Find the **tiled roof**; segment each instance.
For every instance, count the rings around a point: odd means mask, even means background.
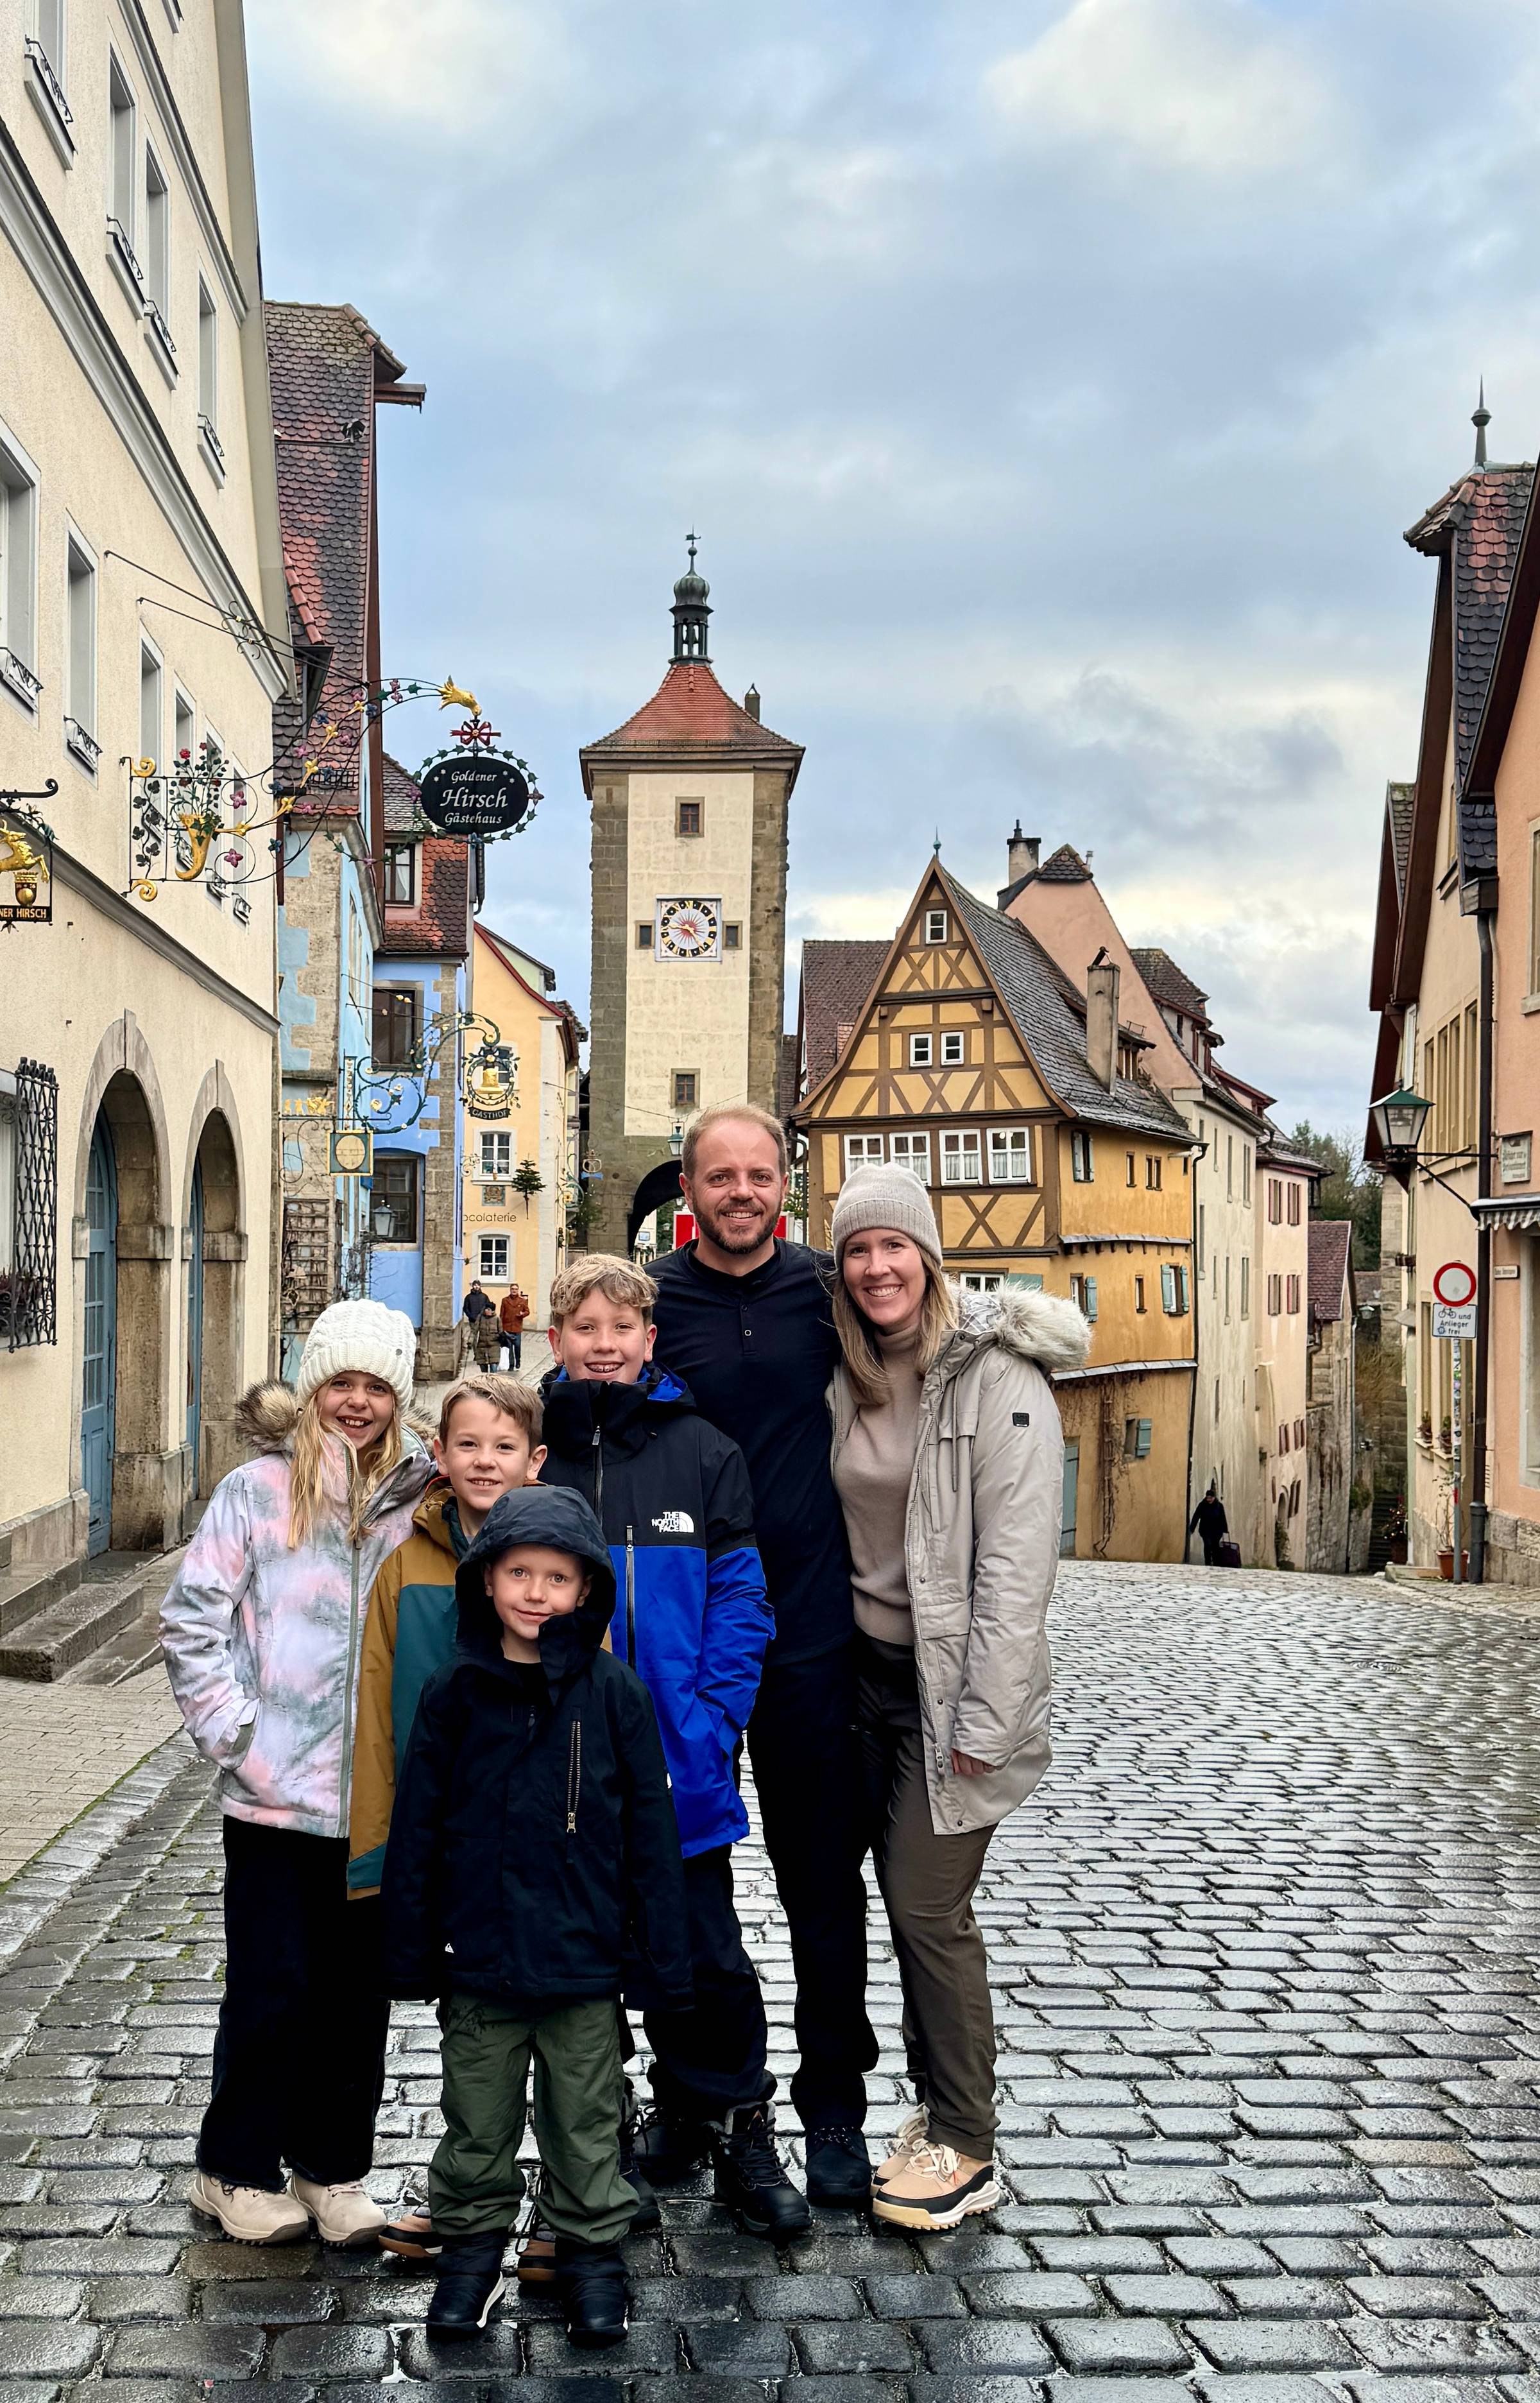
[[[366,667],[372,444],[369,439],[375,379],[375,340],[356,312],[345,307],[268,301],[265,315],[283,550],[297,629],[311,646],[329,646],[332,656],[326,694],[334,706],[343,706],[362,688]],[[275,780],[280,790],[297,774],[301,722],[298,702],[281,701],[274,711]],[[352,745],[324,785],[328,806],[356,799],[358,778]],[[345,429],[362,424],[363,438],[354,439]]]
[[[1153,998],[1188,1016],[1206,1021],[1207,995],[1187,978],[1163,949],[1131,947],[1131,955]]]
[[[1367,1269],[1354,1269],[1352,1272],[1354,1303],[1357,1308],[1380,1308],[1383,1299],[1382,1272],[1380,1268]]]
[[[1427,555],[1452,555],[1454,623],[1454,735],[1457,781],[1464,786],[1472,746],[1487,692],[1534,472],[1532,465],[1495,465],[1467,473],[1406,534],[1407,542]]]
[[[1386,788],[1386,806],[1398,899],[1404,902],[1416,790],[1415,782],[1388,782]]]
[[[1092,1072],[1085,1052],[1084,999],[1044,949],[1020,922],[987,906],[937,866],[941,877],[1023,1040],[1052,1091],[1072,1114],[1096,1123],[1128,1127],[1178,1140],[1189,1140],[1189,1130],[1178,1112],[1152,1084],[1116,1077],[1110,1091]]]
[[[796,768],[803,755],[801,746],[770,729],[731,699],[705,661],[672,661],[656,694],[623,725],[581,751],[586,778],[590,760],[617,757],[658,757],[715,762],[773,757]]]
[[[1092,881],[1091,871],[1085,860],[1068,843],[1060,846],[1035,872],[1038,880],[1054,882],[1081,882]]]
[[[853,1028],[892,946],[881,940],[810,939],[803,944],[801,965],[801,1013],[807,1061],[807,1090],[812,1090],[836,1064],[842,1030]]]
[[[1319,1320],[1339,1320],[1342,1315],[1350,1259],[1353,1221],[1311,1219],[1308,1230],[1308,1294],[1311,1317]]]
[[[392,756],[383,754],[383,821],[387,834],[401,836],[428,834],[432,827],[418,807],[420,788],[416,779]]]

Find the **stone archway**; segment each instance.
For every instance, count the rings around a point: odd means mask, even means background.
[[[681,1188],[681,1164],[678,1159],[671,1159],[651,1169],[642,1177],[631,1199],[627,1215],[627,1253],[634,1248],[638,1231],[645,1221],[658,1208],[678,1198]]]
[[[179,1539],[183,1474],[181,1447],[168,1442],[168,1388],[173,1269],[180,1245],[165,1213],[171,1176],[164,1111],[152,1058],[132,1012],[125,1012],[104,1037],[86,1084],[77,1139],[73,1246],[76,1287],[74,1325],[83,1327],[85,1271],[90,1248],[87,1184],[99,1120],[109,1139],[116,1181],[115,1343],[113,1360],[110,1543],[112,1549],[167,1549]],[[76,1356],[71,1450],[80,1459],[83,1356]]]
[[[205,1076],[193,1110],[187,1148],[181,1221],[184,1396],[184,1439],[187,1449],[183,1514],[185,1530],[189,1530],[219,1479],[244,1455],[233,1419],[243,1382],[244,1350],[243,1304],[247,1236],[243,1226],[244,1179],[234,1096],[222,1064],[216,1062]]]

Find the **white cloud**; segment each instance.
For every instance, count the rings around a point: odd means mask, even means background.
[[[526,84],[548,44],[544,16],[511,0],[249,0],[247,35],[253,46],[281,56],[297,87],[325,91],[337,110],[354,118],[397,119],[399,128],[438,134],[483,119],[517,82]]]
[[[1279,37],[1261,12],[1240,0],[1073,0],[1073,4],[1031,47],[998,60],[984,76],[987,98],[1005,119],[1038,141],[1090,143],[1132,155],[1147,163],[1209,177],[1251,177],[1323,160],[1342,136],[1341,109],[1300,49]]]

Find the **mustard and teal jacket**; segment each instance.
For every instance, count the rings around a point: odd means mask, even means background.
[[[465,1546],[450,1486],[444,1478],[435,1477],[415,1511],[410,1533],[376,1576],[365,1626],[359,1677],[350,1827],[349,1892],[355,1897],[379,1892],[397,1778],[423,1687],[454,1653],[457,1632],[455,1573]]]

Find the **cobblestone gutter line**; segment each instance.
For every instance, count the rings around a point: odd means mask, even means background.
[[[0,1968],[5,1965],[159,1802],[177,1776],[199,1765],[189,1739],[180,1731],[161,1744],[82,1813],[0,1888]],[[204,1798],[206,1772],[197,1783],[188,1816]]]

